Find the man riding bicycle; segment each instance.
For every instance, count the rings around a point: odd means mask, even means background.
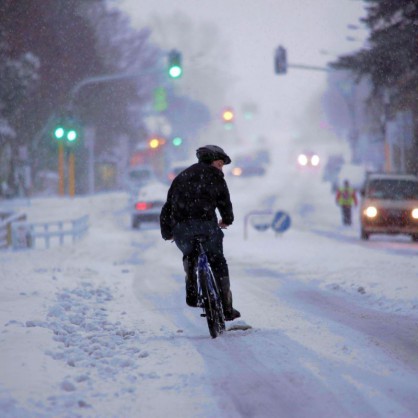
[[[223,240],[224,234],[222,230],[233,223],[234,216],[228,188],[222,171],[223,165],[232,163],[230,157],[219,147],[215,145],[208,145],[198,149],[196,153],[199,162],[192,165],[180,173],[173,181],[168,193],[167,200],[162,209],[160,217],[161,234],[164,240],[174,240],[177,246],[183,254],[183,264],[186,275],[186,303],[193,308],[197,306],[196,252],[195,237],[204,235],[207,239],[202,243],[220,289],[225,320],[231,321],[241,316],[239,311],[233,308],[228,266],[223,253]],[[218,221],[216,214],[217,208],[222,218]]]

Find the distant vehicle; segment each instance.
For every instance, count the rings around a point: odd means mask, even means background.
[[[265,149],[259,149],[254,152],[254,159],[260,163],[261,164],[269,164],[271,160],[269,151]]]
[[[265,163],[263,163],[258,155],[252,155],[248,154],[250,155],[239,156],[232,159],[232,166],[230,170],[231,175],[235,177],[263,176],[266,172]]]
[[[297,158],[297,162],[299,167],[302,168],[313,168],[315,169],[319,168],[320,162],[320,158],[318,154],[314,152],[310,151],[307,151],[300,153]]]
[[[155,173],[153,167],[146,165],[137,165],[139,166],[130,167],[127,174],[127,178],[126,182],[127,188],[131,193],[135,193],[143,186],[149,183],[158,180]]]
[[[161,209],[166,200],[168,190],[166,184],[156,181],[154,181],[142,187],[141,188],[132,203],[132,214],[131,221],[132,228],[137,229],[144,223],[154,223],[159,222],[159,220]]]
[[[194,161],[180,161],[173,163],[172,164],[168,172],[167,177],[168,181],[171,183],[178,174],[193,164],[197,162],[197,160],[192,160]]]
[[[371,234],[405,234],[410,235],[413,241],[418,241],[418,177],[412,175],[380,173],[369,173],[366,178],[364,187],[361,191],[362,200],[360,213],[361,229],[361,239],[368,240]]]

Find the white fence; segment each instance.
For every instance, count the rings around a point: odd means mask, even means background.
[[[7,212],[0,212],[0,249],[8,248],[11,244],[12,240],[12,233],[11,226],[13,222],[22,221],[26,221],[26,215],[21,213]]]
[[[45,248],[49,248],[52,243],[58,243],[59,245],[63,245],[65,241],[65,237],[69,237],[73,242],[81,238],[87,233],[89,225],[89,216],[87,215],[77,219],[51,222],[39,222],[35,223],[21,222],[13,222],[11,228],[11,237],[13,249],[34,248],[39,241],[43,241]]]

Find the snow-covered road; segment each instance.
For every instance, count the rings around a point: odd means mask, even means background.
[[[218,339],[210,339],[204,317],[184,303],[184,281],[180,254],[174,244],[162,241],[158,228],[151,226],[139,231],[131,231],[126,196],[121,193],[65,200],[53,199],[34,199],[26,210],[33,219],[48,219],[88,213],[92,219],[89,234],[79,243],[48,249],[0,253],[2,289],[0,295],[0,357],[0,412],[2,417],[271,417],[418,417],[418,300],[417,245],[402,237],[376,237],[367,242],[360,242],[357,222],[350,228],[341,228],[332,196],[323,188],[317,188],[311,196],[304,181],[304,196],[285,200],[286,187],[278,187],[275,197],[270,189],[261,191],[248,202],[248,184],[231,183],[231,191],[238,221],[225,232],[225,253],[229,262],[235,305],[242,313],[242,322],[253,326],[248,330],[230,330]],[[244,240],[244,214],[260,206],[260,202],[290,211],[293,225],[282,237],[270,231],[260,232],[250,229],[248,239]]]

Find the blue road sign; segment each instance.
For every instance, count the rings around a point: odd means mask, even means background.
[[[271,214],[253,213],[254,216],[251,217],[251,223],[254,228],[260,231],[264,231],[270,228],[271,226],[272,216]]]
[[[290,227],[291,223],[291,219],[289,215],[285,212],[281,211],[278,211],[274,216],[271,226],[274,231],[277,232],[283,232],[287,230]]]

